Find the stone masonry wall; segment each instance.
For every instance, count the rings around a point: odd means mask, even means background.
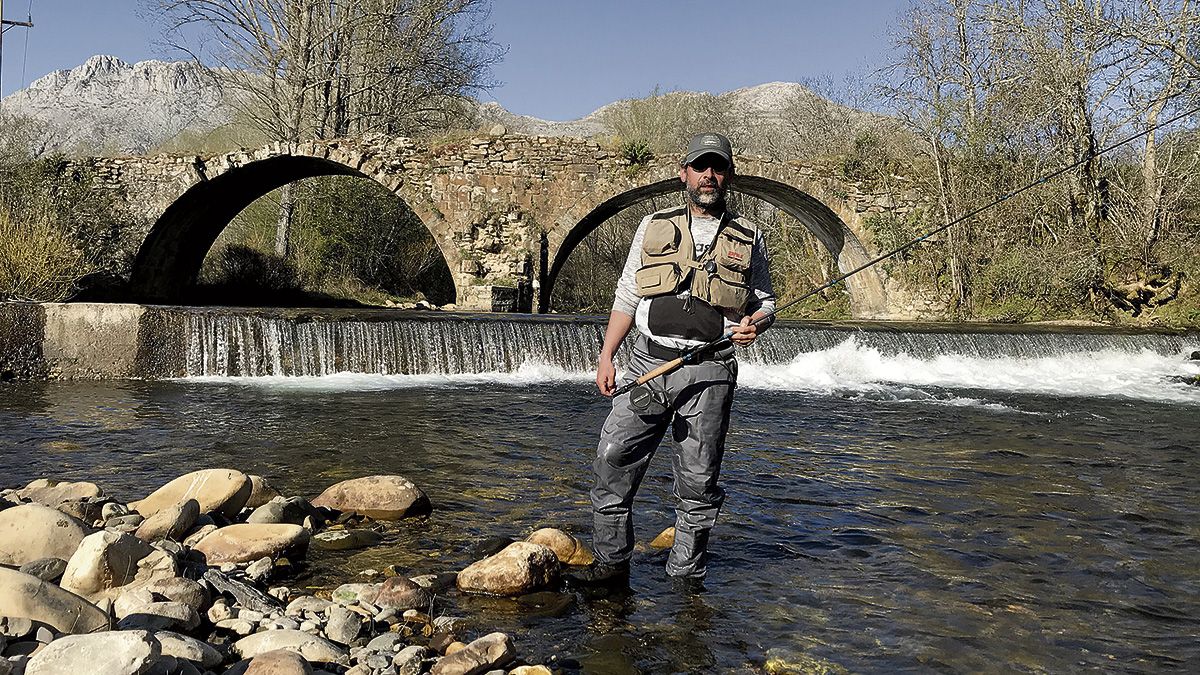
[[[454,277],[460,307],[487,310],[528,310],[536,300],[537,285],[546,281],[545,261],[553,261],[575,226],[598,206],[629,191],[664,181],[678,180],[676,158],[655,158],[643,166],[633,166],[615,151],[587,139],[512,135],[499,126],[487,135],[427,143],[379,135],[304,143],[292,149],[277,144],[210,157],[164,155],[151,157],[90,158],[67,165],[66,170],[85,170],[94,177],[96,189],[111,192],[137,236],[129,239],[141,242],[160,219],[169,205],[194,186],[236,169],[244,181],[266,180],[260,161],[287,156],[311,162],[310,175],[349,173],[375,179],[403,199],[426,222]],[[919,196],[909,188],[897,193],[872,193],[822,167],[798,162],[779,162],[756,156],[737,156],[738,174],[764,177],[810,195],[837,214],[854,240],[870,251],[875,248],[863,221],[875,213],[906,213],[919,203]]]

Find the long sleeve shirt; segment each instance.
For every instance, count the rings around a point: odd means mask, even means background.
[[[636,231],[621,275],[618,280],[612,309],[634,317],[636,327],[640,333],[659,343],[672,348],[681,349],[701,345],[700,341],[654,335],[649,329],[648,322],[650,300],[637,296],[635,274],[641,266],[641,253],[646,230],[652,216],[646,216],[640,223]],[[749,284],[751,292],[745,314],[752,315],[758,311],[769,312],[775,309],[775,297],[769,273],[769,259],[763,234],[759,228],[752,246]],[[697,258],[709,249],[713,242],[720,224],[719,218],[693,216],[691,220],[691,232]],[[741,320],[742,316],[735,316],[731,309],[723,312],[726,332]]]

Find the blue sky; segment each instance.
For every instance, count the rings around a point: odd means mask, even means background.
[[[657,0],[593,2],[570,0],[494,0],[492,14],[493,38],[509,50],[492,75],[501,84],[480,98],[497,101],[513,112],[557,120],[579,118],[607,102],[647,94],[657,86],[664,90],[685,89],[717,93],[771,81],[801,81],[826,75],[838,80],[868,72],[887,63],[890,28],[910,0]],[[4,36],[3,91],[6,95],[52,70],[76,66],[95,53],[111,54],[131,62],[152,58],[183,58],[156,44],[156,30],[139,0],[32,0],[33,29],[11,28]],[[31,0],[4,0],[4,15],[9,20],[24,20]]]

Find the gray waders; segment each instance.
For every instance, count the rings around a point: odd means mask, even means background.
[[[631,408],[629,392],[613,399],[613,408],[603,425],[594,466],[595,482],[590,494],[594,516],[594,548],[598,563],[617,564],[630,560],[633,550],[632,502],[651,459],[669,429],[677,446],[673,455],[674,493],[677,500],[675,540],[666,567],[669,576],[702,578],[706,571],[708,538],[724,499],[724,491],[717,485],[737,374],[737,366],[732,346],[697,363],[688,365],[648,383],[668,404],[662,413],[643,415]],[[630,365],[622,381],[627,383],[666,362],[650,356],[646,337],[640,337],[631,353]]]

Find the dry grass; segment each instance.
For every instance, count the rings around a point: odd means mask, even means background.
[[[88,273],[91,267],[86,255],[80,250],[72,238],[61,226],[48,216],[19,219],[0,208],[0,300],[62,301],[70,295],[78,279]]]

